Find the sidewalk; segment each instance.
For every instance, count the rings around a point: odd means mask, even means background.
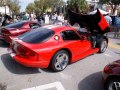
[[[120,35],[118,38],[114,38],[114,32],[111,32],[107,34],[108,39],[109,37],[109,42],[108,46],[115,49],[120,50]]]

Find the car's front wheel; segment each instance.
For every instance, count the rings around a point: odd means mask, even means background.
[[[103,39],[99,44],[99,53],[104,53],[106,50],[108,46],[107,40],[105,39]]]
[[[120,79],[118,78],[113,79],[109,80],[107,84],[106,85],[106,90],[120,90]]]
[[[57,72],[60,71],[64,70],[67,66],[69,61],[69,56],[68,52],[65,51],[65,50],[61,50],[57,52],[56,52],[52,59],[50,66],[52,70]]]

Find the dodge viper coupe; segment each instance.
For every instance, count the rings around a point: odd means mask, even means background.
[[[114,62],[110,64],[109,64],[106,66],[105,67],[103,71],[103,77],[105,84],[104,83],[105,87],[105,90],[120,90],[120,60]]]
[[[4,27],[0,30],[0,39],[1,39],[7,42],[8,43],[10,43],[10,37],[15,37],[28,31],[36,28],[40,27],[40,25],[38,23],[29,21],[20,21],[22,22],[18,22],[13,24],[8,25]]]
[[[108,26],[105,28],[100,29],[102,25],[98,25],[94,26],[97,28],[97,26],[99,30],[92,31],[88,29],[89,31],[90,32],[81,33],[78,29],[78,31],[74,28],[70,26],[69,26],[49,25],[47,26],[41,27],[34,30],[32,30],[21,35],[16,38],[12,39],[12,41],[8,50],[11,57],[12,57],[18,62],[25,66],[30,67],[46,68],[50,66],[53,71],[61,71],[65,69],[67,67],[68,63],[71,63],[81,59],[85,57],[98,52],[101,53],[105,52],[106,48],[107,50],[108,42],[108,38],[103,35],[105,32],[106,28],[108,28]],[[73,14],[76,14],[72,12],[70,12]],[[104,20],[103,16],[101,19],[103,18]],[[93,15],[92,18],[94,17]],[[88,27],[89,29],[89,26],[87,26]],[[101,17],[101,14],[100,15]]]

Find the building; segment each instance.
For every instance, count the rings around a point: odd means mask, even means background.
[[[10,14],[10,10],[8,6],[1,6],[0,9],[0,13],[5,14]]]

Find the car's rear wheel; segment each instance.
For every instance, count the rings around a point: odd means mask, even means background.
[[[61,51],[56,52],[52,59],[50,66],[52,70],[57,72],[60,71],[64,70],[67,66],[69,61],[69,56],[68,52],[64,50],[59,50]]]
[[[115,78],[110,80],[109,80],[106,85],[106,89],[104,90],[120,90],[120,78]]]
[[[104,53],[106,50],[108,46],[107,40],[105,39],[104,39],[100,42],[99,47],[99,53]]]

